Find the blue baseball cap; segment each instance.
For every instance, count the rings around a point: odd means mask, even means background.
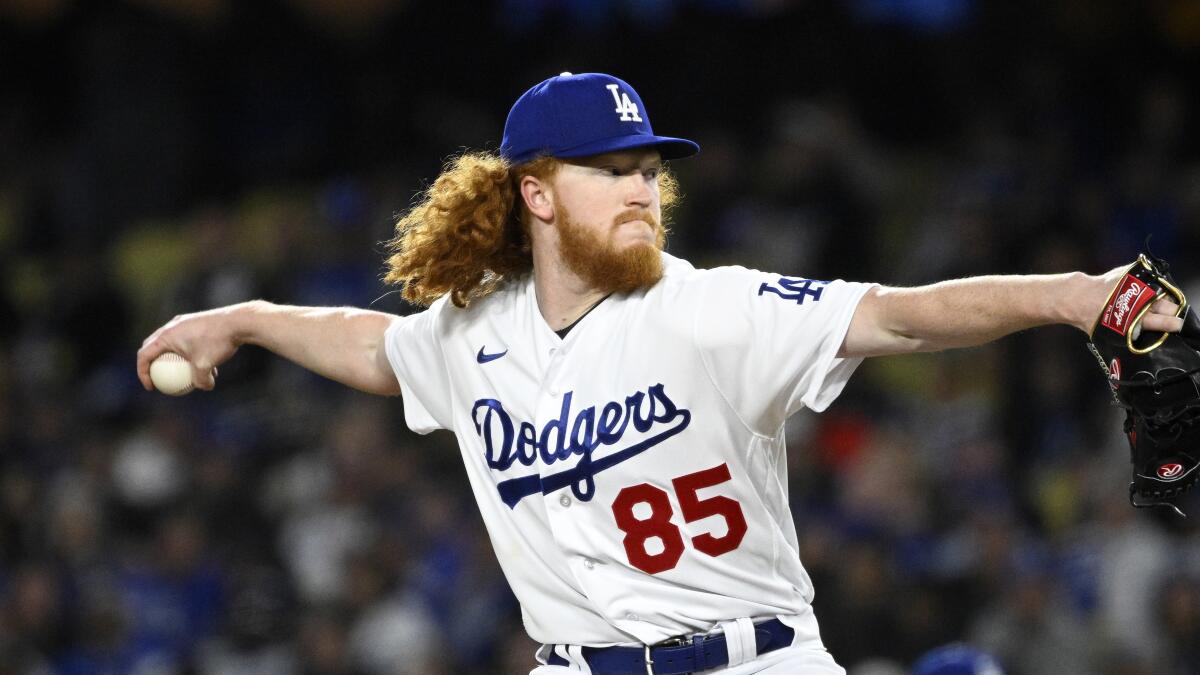
[[[676,159],[696,154],[700,150],[697,143],[685,139],[654,135],[643,101],[633,88],[621,79],[602,73],[563,73],[533,86],[517,99],[507,117],[500,149],[500,156],[512,164],[522,164],[542,155],[564,158],[575,158],[634,148],[656,147],[664,159]]]
[[[929,651],[915,663],[911,671],[912,675],[1004,675],[1004,671],[996,660],[985,652],[962,643],[953,643]]]

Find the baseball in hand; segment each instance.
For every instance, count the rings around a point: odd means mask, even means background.
[[[180,355],[172,352],[166,352],[157,357],[150,365],[149,372],[150,378],[154,386],[159,392],[173,396],[181,396],[193,391],[192,371],[191,364]]]

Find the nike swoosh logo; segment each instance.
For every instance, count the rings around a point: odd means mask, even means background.
[[[484,347],[481,347],[477,355],[477,362],[481,364],[496,360],[506,355],[508,350],[502,352],[490,354],[485,354]]]

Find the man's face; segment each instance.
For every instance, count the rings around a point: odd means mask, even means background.
[[[568,268],[594,287],[606,292],[626,292],[656,283],[662,274],[660,251],[665,243],[665,231],[661,224],[661,205],[658,183],[661,161],[658,151],[643,149],[617,152],[573,160],[564,163],[554,177],[555,217],[561,257]]]

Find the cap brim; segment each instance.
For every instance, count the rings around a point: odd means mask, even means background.
[[[561,158],[575,158],[602,154],[617,151],[648,147],[653,147],[658,149],[663,160],[670,160],[683,158],[698,154],[700,147],[697,143],[685,139],[670,137],[634,134],[600,140],[565,150],[552,153],[553,156]]]

